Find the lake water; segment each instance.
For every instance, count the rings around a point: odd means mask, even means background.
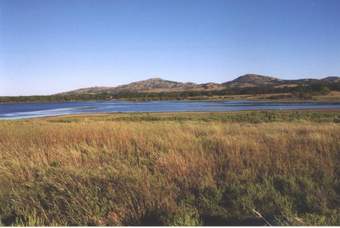
[[[0,119],[17,119],[38,117],[64,115],[69,114],[94,113],[117,112],[199,112],[212,112],[231,111],[254,110],[282,110],[305,109],[340,109],[340,103],[318,103],[312,102],[296,103],[245,101],[163,101],[141,102],[113,101],[107,101],[103,102],[75,102],[53,103],[36,103],[14,104],[0,104]]]

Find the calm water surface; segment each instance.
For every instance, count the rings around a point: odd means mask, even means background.
[[[254,110],[281,110],[304,109],[340,109],[340,103],[315,103],[313,102],[297,103],[265,102],[251,101],[164,101],[142,102],[112,101],[98,102],[75,102],[53,103],[36,103],[14,104],[0,104],[0,119],[17,119],[38,117],[64,115],[69,114],[93,113],[116,112],[182,112],[191,111],[208,112]]]

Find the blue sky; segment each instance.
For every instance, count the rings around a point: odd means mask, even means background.
[[[278,76],[285,79],[304,77],[315,78],[332,75],[340,75],[340,0],[334,0],[108,0],[0,0],[0,95],[16,95],[49,94],[89,86],[111,86],[154,77],[159,77],[171,80],[201,82],[224,82],[246,73],[255,73]]]

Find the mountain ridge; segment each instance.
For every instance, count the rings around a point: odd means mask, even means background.
[[[73,90],[56,94],[54,95],[72,95],[106,93],[118,94],[121,93],[149,93],[170,92],[193,91],[216,91],[231,88],[243,88],[266,87],[271,87],[275,88],[284,87],[296,87],[302,85],[316,83],[340,83],[340,77],[336,76],[329,76],[319,79],[306,78],[289,80],[281,79],[277,77],[257,74],[244,74],[230,81],[219,83],[211,82],[203,83],[181,82],[163,79],[159,77],[155,77],[112,87],[100,86],[90,87]]]

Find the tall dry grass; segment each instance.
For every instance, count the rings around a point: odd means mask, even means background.
[[[323,224],[340,225],[340,125],[335,123],[291,122],[259,123],[230,123],[218,121],[141,121],[88,119],[84,117],[77,121],[55,121],[63,118],[20,121],[0,121],[0,221],[6,225],[137,225],[157,224],[176,225],[223,224],[227,225],[250,224],[263,224],[263,220],[252,211],[258,211],[267,220],[274,224],[314,225]]]

